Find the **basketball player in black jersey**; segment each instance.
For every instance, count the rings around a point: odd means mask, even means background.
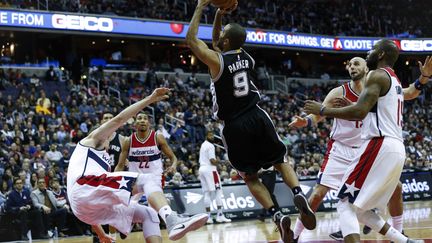
[[[259,180],[257,173],[261,168],[268,168],[272,166],[281,173],[284,181],[292,190],[294,197],[294,202],[300,213],[300,218],[307,229],[314,229],[316,225],[316,218],[300,188],[298,180],[292,167],[288,163],[284,163],[283,159],[287,149],[279,139],[269,115],[256,104],[260,101],[260,94],[252,81],[256,81],[255,61],[246,51],[241,48],[246,39],[246,30],[238,24],[228,24],[221,33],[222,16],[225,10],[217,10],[213,28],[213,43],[216,51],[212,50],[201,40],[197,38],[198,27],[203,8],[209,4],[210,0],[199,0],[190,24],[186,38],[186,42],[196,56],[209,67],[210,75],[212,79],[211,88],[213,99],[213,112],[216,117],[224,121],[223,138],[230,162],[243,178],[254,197],[273,215],[273,219],[280,230],[283,242],[292,242],[292,234],[289,217],[285,216],[276,208],[271,199],[269,192]]]
[[[111,170],[113,173],[116,166],[117,166],[124,142],[128,139],[116,132],[110,138],[108,153],[110,155],[111,161]],[[101,124],[105,123],[106,122],[113,118],[113,114],[108,112],[105,112],[102,117]]]
[[[123,145],[126,141],[125,137],[116,132],[114,132],[110,138],[109,147],[108,151],[107,151],[110,156],[111,166],[111,172],[114,172],[114,170],[118,163],[120,154],[122,150]],[[107,225],[103,225],[103,230],[116,240],[116,229],[113,227]],[[108,112],[105,112],[102,117],[101,121],[101,125],[110,120],[114,117],[112,113]],[[96,243],[98,239],[99,238],[94,238],[94,243]]]

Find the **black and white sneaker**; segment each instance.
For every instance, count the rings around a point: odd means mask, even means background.
[[[364,232],[362,233],[366,235],[370,233],[372,229],[368,226],[366,225],[365,224],[362,231]]]
[[[189,232],[197,229],[205,225],[208,219],[208,214],[204,213],[195,215],[190,217],[184,218],[178,216],[177,213],[173,212],[166,218],[166,222],[169,239],[174,241],[178,240],[184,236],[185,234]]]
[[[273,216],[273,220],[274,222],[277,226],[277,228],[281,236],[281,238],[284,243],[289,243],[293,242],[293,232],[290,228],[291,221],[288,215],[284,215],[280,212],[278,212]]]
[[[308,202],[306,198],[303,194],[300,193],[294,196],[294,203],[297,208],[299,211],[300,215],[300,219],[302,223],[306,229],[311,230],[315,229],[316,225],[316,218],[314,213],[310,207]]]
[[[331,238],[337,241],[344,241],[344,239],[343,235],[341,231],[337,231],[337,232],[332,233],[328,236]]]

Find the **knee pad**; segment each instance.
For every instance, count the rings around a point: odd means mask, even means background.
[[[155,210],[147,206],[137,204],[135,208],[134,217],[134,222],[142,223],[143,232],[144,238],[146,238],[150,236],[161,236],[161,234],[159,226],[160,221],[157,213]]]
[[[360,229],[356,213],[356,209],[346,198],[344,199],[339,201],[337,207],[337,211],[339,215],[340,226],[344,237],[351,234],[360,234]]]
[[[372,229],[377,232],[381,232],[380,231],[386,223],[378,214],[370,210],[358,210],[357,212],[357,216],[360,222],[368,226]]]

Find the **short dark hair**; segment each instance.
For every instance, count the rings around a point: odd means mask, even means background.
[[[20,177],[14,177],[13,181],[13,185],[17,185],[16,184],[19,179],[23,184],[25,182],[23,181],[22,180]]]
[[[242,47],[246,40],[247,35],[246,30],[240,25],[235,23],[231,23],[229,24],[230,28],[227,29],[225,33],[225,37],[229,40],[230,49],[238,49],[241,47]]]

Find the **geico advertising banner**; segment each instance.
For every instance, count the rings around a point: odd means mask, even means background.
[[[56,13],[42,12],[22,11],[0,10],[0,27],[17,27],[21,28],[57,30],[103,33],[107,33],[155,37],[178,39],[184,39],[188,29],[188,24],[181,22],[158,21],[145,19],[137,19],[96,15],[85,15],[70,13]],[[258,45],[286,47],[291,48],[312,49],[332,51],[369,51],[379,38],[353,37],[341,37],[325,36],[267,30],[253,29],[247,29],[247,36],[246,43]],[[402,52],[432,52],[432,39],[393,39]],[[198,33],[198,37],[207,41],[211,40],[212,36],[212,26],[208,25],[201,25]]]
[[[245,184],[235,184],[233,185],[224,185],[222,202],[224,211],[229,218],[245,218],[256,217],[262,210],[261,206],[250,193]],[[195,187],[191,188],[165,189],[165,194],[171,203],[171,206],[180,213],[193,214],[205,212],[204,195],[200,187]],[[401,177],[404,201],[420,200],[425,199],[432,199],[431,187],[432,179],[431,172],[415,172],[411,173],[404,173]],[[283,212],[286,213],[296,213],[297,211],[294,206],[292,192],[283,182],[276,182],[274,193]],[[319,211],[334,210],[338,200],[336,191],[332,190],[325,195],[323,202],[320,206]],[[307,180],[305,181],[300,181],[301,187],[304,193],[309,197],[312,192],[313,188],[316,184],[316,180]],[[216,209],[216,202],[214,200],[211,207],[212,211]]]

